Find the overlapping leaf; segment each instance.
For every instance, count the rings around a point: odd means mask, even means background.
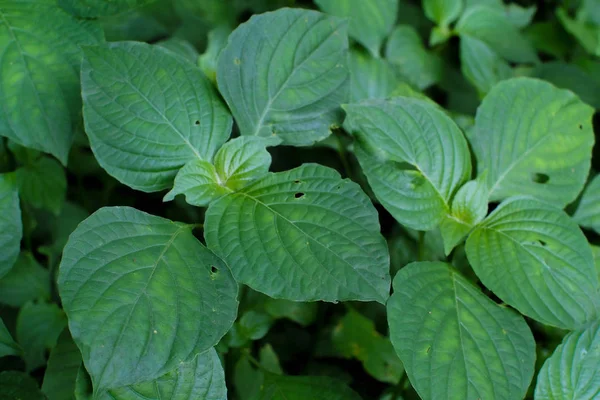
[[[11,174],[0,174],[0,278],[4,276],[10,271],[18,257],[20,250],[20,243],[22,236],[23,230],[21,218],[21,212],[15,176]]]
[[[508,63],[504,60],[484,42],[474,37],[466,35],[461,37],[460,46],[461,70],[464,75],[475,87],[480,95],[482,96],[489,92],[494,85],[500,81],[512,77],[512,71]]]
[[[357,50],[353,50],[350,54],[349,62],[351,82],[350,99],[353,102],[358,102],[367,99],[378,99],[389,97],[400,85],[402,81],[390,63],[385,60],[375,58]]]
[[[56,345],[51,351],[42,386],[42,392],[47,396],[49,400],[74,400],[74,389],[77,376],[79,369],[82,364],[82,359],[80,351],[72,339],[69,330],[65,329],[58,338]]]
[[[41,266],[30,252],[23,252],[20,253],[18,258],[13,267],[4,277],[0,278],[0,303],[6,304],[15,307],[19,307],[30,301],[43,299],[46,300],[50,298],[50,288],[51,280],[49,271]]]

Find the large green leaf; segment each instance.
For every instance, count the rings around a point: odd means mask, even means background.
[[[461,37],[460,44],[461,69],[463,74],[475,87],[480,95],[482,96],[489,92],[492,87],[501,80],[507,79],[512,76],[512,71],[508,63],[504,60],[484,42],[474,37],[465,35]]]
[[[120,42],[102,46],[85,48],[82,69],[82,86],[85,126],[92,149],[101,166],[110,174],[123,183],[135,189],[150,192],[169,188],[177,172],[186,162],[193,160],[211,161],[214,154],[230,135],[232,120],[211,84],[197,67],[161,47],[135,42]]]
[[[84,362],[92,378],[95,391],[125,386],[159,378],[183,361],[189,361],[197,354],[215,345],[231,326],[237,312],[237,286],[227,266],[192,235],[192,226],[174,222],[126,207],[102,208],[83,221],[71,235],[65,248],[59,272],[58,285],[64,308],[69,318],[69,326],[74,339],[82,352]]]
[[[95,44],[102,40],[101,30],[94,23],[77,21],[57,6],[55,0],[0,0],[0,64],[2,68],[0,75],[0,135],[8,137],[21,145],[53,154],[64,164],[66,164],[75,129],[80,117],[81,98],[79,80],[79,68],[81,60],[80,45]]]
[[[497,305],[449,265],[441,262],[420,262],[410,264],[399,271],[394,280],[394,292],[387,305],[391,340],[406,369],[409,379],[423,400],[476,400],[483,399],[506,400],[522,399],[526,393],[534,372],[535,344],[533,336],[523,318],[512,310]]]
[[[2,319],[0,319],[0,358],[5,356],[14,355],[19,355],[23,352],[21,348],[13,339],[5,325]]]
[[[472,232],[467,241],[466,250],[469,261],[481,281],[501,299],[524,314],[543,323],[569,329],[574,329],[595,318],[600,297],[598,279],[594,265],[593,255],[585,237],[576,224],[561,210],[532,198],[514,197],[504,202]]]
[[[399,0],[314,0],[321,10],[326,13],[341,17],[347,17],[350,21],[348,32],[349,36],[357,41],[370,51],[372,55],[378,57],[380,53],[382,43],[391,31],[395,23],[398,14]]]
[[[358,102],[367,99],[379,99],[388,97],[400,86],[402,81],[390,63],[385,60],[372,57],[367,53],[356,50],[350,52],[349,62],[351,82],[350,99],[351,102]]]
[[[52,212],[56,215],[60,214],[61,209],[65,200],[67,185],[67,180],[64,168],[54,159],[47,157],[41,157],[33,163],[17,169],[16,173],[17,183],[21,200],[30,204],[34,207],[48,210]]]
[[[349,76],[347,65],[347,20],[308,10],[283,8],[277,11],[254,16],[247,22],[241,25],[230,35],[228,44],[221,53],[218,61],[217,80],[220,91],[231,109],[242,135],[259,136],[278,136],[288,145],[309,145],[328,136],[332,125],[340,124],[342,119],[340,104],[348,100]]]
[[[384,304],[389,294],[389,257],[386,244],[381,234],[376,210],[358,185],[348,180],[342,180],[336,171],[319,165],[308,164],[287,172],[273,173],[240,191],[221,198],[208,207],[205,223],[205,236],[208,247],[226,260],[238,281],[272,297],[300,301],[374,300]]]
[[[32,300],[48,300],[50,296],[50,288],[51,280],[49,271],[41,266],[30,252],[21,252],[13,268],[4,277],[0,278],[0,303],[6,304],[15,307],[19,307]]]
[[[0,400],[46,400],[44,394],[39,390],[37,381],[26,373],[18,371],[4,371],[0,373]]]
[[[573,215],[573,220],[583,227],[595,230],[596,232],[600,233],[600,175],[596,175],[587,185],[577,205],[577,207]]]
[[[535,400],[594,400],[600,397],[600,357],[600,322],[597,321],[584,329],[569,333],[556,349],[551,357],[546,360],[538,375],[535,396]]]
[[[0,278],[4,276],[10,271],[18,257],[20,250],[20,243],[23,232],[23,228],[21,218],[21,211],[17,189],[16,180],[13,174],[0,174]]]
[[[47,396],[49,400],[71,400],[75,399],[74,391],[77,375],[82,362],[81,353],[71,337],[70,333],[68,329],[64,329],[57,341],[56,345],[51,351],[44,377],[42,387],[42,392]]]
[[[254,400],[304,400],[308,399],[315,400],[360,400],[360,396],[342,382],[333,378],[316,376],[284,376],[268,373],[265,374],[259,393],[251,399]]]
[[[503,11],[487,6],[474,6],[465,11],[458,22],[455,29],[460,36],[469,36],[478,39],[486,44],[493,50],[508,61],[526,63],[534,63],[538,61],[536,53],[533,47],[529,42],[509,20]]]
[[[128,11],[132,9],[137,8],[158,0],[58,0],[58,5],[68,12],[78,17],[87,18],[93,18],[110,16]]]
[[[471,166],[468,146],[462,132],[444,111],[429,101],[413,98],[400,97],[387,100],[375,100],[344,106],[348,115],[346,123],[361,143],[365,143],[365,151],[358,150],[357,154],[362,167],[377,198],[399,222],[413,229],[428,230],[435,228],[450,210],[450,200],[455,191],[471,176]]]
[[[154,380],[126,387],[109,390],[99,395],[97,400],[161,400],[165,399],[174,400],[226,400],[227,394],[224,372],[220,361],[217,352],[212,348],[186,363],[179,363],[176,368],[164,375]]]
[[[441,59],[436,55],[430,52],[425,48],[421,39],[415,28],[407,25],[400,25],[395,28],[387,42],[385,53],[386,58],[397,67],[399,73],[412,85],[419,89],[424,89],[438,82],[442,78],[443,63]]]
[[[498,83],[484,99],[477,112],[475,128],[471,131],[469,138],[476,156],[479,174],[487,170],[491,201],[497,201],[515,195],[530,195],[562,207],[575,199],[585,184],[590,166],[594,137],[592,123],[593,109],[579,100],[572,92],[558,89],[546,82],[530,78],[515,78]]]

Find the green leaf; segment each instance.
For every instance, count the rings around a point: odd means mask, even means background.
[[[518,309],[521,313],[546,324],[568,329],[573,329],[596,318],[600,287],[594,265],[592,253],[585,237],[575,223],[562,211],[550,205],[531,198],[515,197],[504,202],[472,232],[467,241],[466,250],[469,261],[482,283],[508,304]]]
[[[394,280],[394,292],[387,306],[391,340],[406,369],[410,381],[423,400],[459,399],[464,400],[489,399],[503,400],[522,399],[526,393],[534,372],[535,344],[533,336],[523,318],[512,310],[499,306],[447,264],[440,262],[421,262],[410,264],[399,271]]]
[[[18,342],[24,350],[23,358],[25,360],[27,371],[32,371],[46,364],[46,352],[55,346],[59,336],[67,324],[67,319],[64,313],[56,304],[50,303],[26,303],[20,310],[17,318],[16,329],[16,338]]]
[[[490,201],[497,201],[516,195],[530,195],[562,207],[574,200],[583,188],[590,166],[592,148],[594,141],[592,122],[593,109],[579,100],[572,92],[558,89],[547,82],[529,78],[515,78],[498,83],[484,99],[477,112],[475,129],[470,133],[469,138],[477,159],[478,173],[488,170],[488,181]]]
[[[423,0],[423,8],[426,15],[430,20],[443,27],[447,26],[460,16],[463,6],[463,0]]]
[[[416,31],[413,27],[405,25],[400,25],[395,28],[387,42],[385,52],[386,59],[396,66],[399,73],[412,85],[419,89],[423,90],[440,81],[442,76],[443,62],[438,56],[426,50],[421,39]]]
[[[304,400],[308,399],[315,400],[360,400],[360,397],[352,390],[342,382],[332,378],[327,377],[307,376],[283,376],[269,373],[265,373],[264,380],[259,393],[251,400]]]
[[[494,8],[485,6],[475,6],[466,10],[461,17],[456,26],[456,31],[461,37],[466,36],[470,36],[483,42],[499,55],[509,61],[523,63],[536,63],[538,59],[534,49],[528,41],[510,21],[505,16],[503,12]]]
[[[208,247],[224,258],[231,267],[237,281],[272,297],[300,301],[335,301],[352,300],[385,302],[389,294],[389,257],[386,244],[381,234],[376,210],[358,185],[348,180],[342,180],[336,171],[319,165],[308,164],[287,172],[273,173],[238,192],[227,195],[210,204],[206,214],[204,232]]]
[[[345,124],[349,126],[360,143],[366,143],[366,151],[357,150],[357,155],[364,172],[377,198],[396,220],[412,229],[429,230],[435,228],[449,211],[451,196],[470,177],[471,169],[468,145],[462,132],[444,111],[430,102],[414,98],[401,97],[388,100],[375,100],[344,106],[348,115]]]
[[[178,400],[223,400],[227,398],[227,391],[223,369],[217,353],[213,347],[197,356],[192,360],[185,363],[178,363],[175,369],[154,380],[126,387],[109,390],[98,396],[98,400],[159,400],[163,399]]]
[[[228,25],[222,25],[211,30],[208,34],[208,44],[205,51],[198,59],[198,65],[207,77],[214,83],[216,83],[216,79],[218,58],[222,50],[227,44],[228,38],[232,31]]]
[[[74,391],[77,375],[82,362],[81,354],[73,340],[68,329],[64,329],[57,341],[56,346],[51,350],[42,386],[42,391],[48,398],[48,400],[71,400],[75,399]]]
[[[469,233],[472,228],[484,219],[487,214],[488,206],[487,172],[483,172],[476,180],[472,180],[464,184],[458,191],[452,200],[451,213],[442,222],[440,226],[441,232],[444,242],[444,251],[447,256],[457,244]]]
[[[49,272],[38,263],[30,252],[22,252],[10,272],[0,279],[0,303],[6,304],[15,307],[19,307],[32,300],[48,300],[50,296],[50,284],[51,280]]]
[[[237,286],[226,265],[196,239],[191,232],[192,226],[174,222],[127,207],[101,208],[79,225],[71,235],[65,248],[59,272],[58,283],[63,306],[69,318],[69,326],[74,339],[82,352],[84,363],[92,378],[95,392],[156,379],[173,369],[181,362],[189,361],[197,354],[215,345],[231,326],[237,313]]]
[[[355,358],[361,361],[366,371],[377,380],[392,384],[398,384],[404,372],[403,365],[395,353],[389,338],[383,336],[376,330],[374,322],[356,311],[351,310],[343,316],[333,329],[332,336],[332,342],[335,349],[342,357],[349,358]]]
[[[289,300],[268,298],[265,304],[265,311],[275,319],[284,318],[290,319],[304,327],[311,325],[316,320],[318,307],[318,303],[301,302],[297,302]]]
[[[546,360],[539,373],[535,390],[535,400],[597,399],[600,394],[600,372],[598,368],[600,361],[600,322],[596,321],[584,329],[569,333],[556,349],[551,357]]]
[[[467,35],[461,36],[460,47],[461,70],[463,74],[475,87],[481,97],[488,93],[494,85],[503,80],[510,78],[513,74],[509,64],[505,61],[493,50],[484,42],[476,38]]]
[[[17,356],[22,354],[22,349],[13,339],[5,325],[2,319],[0,319],[0,358],[7,356],[13,355]]]
[[[17,169],[16,174],[17,183],[21,200],[30,204],[35,208],[45,209],[57,215],[59,215],[66,197],[67,181],[65,170],[56,160],[48,157],[42,157],[33,163]]]
[[[555,20],[537,22],[533,24],[524,31],[524,33],[538,51],[555,57],[561,59],[567,58],[572,49],[573,43],[571,38],[560,25],[559,21],[555,19]]]
[[[111,16],[135,9],[157,0],[73,0],[58,0],[58,4],[66,11],[78,17],[85,18],[93,18]]]
[[[368,1],[360,0],[313,0],[323,12],[340,17],[348,17],[350,22],[348,31],[348,35],[368,49],[373,56],[379,57],[382,43],[391,31],[395,23],[398,14],[399,4],[399,0],[372,0]]]
[[[268,371],[275,374],[282,375],[284,373],[281,367],[278,356],[271,345],[267,343],[267,344],[261,347],[259,354],[260,365]]]
[[[600,109],[600,82],[596,81],[592,76],[577,65],[564,63],[559,61],[547,62],[549,63],[539,64],[533,71],[531,76],[547,81],[560,88],[569,89],[579,96],[580,99],[596,109]]]
[[[82,68],[82,87],[85,125],[92,149],[101,166],[119,181],[135,189],[147,192],[158,191],[170,187],[177,172],[186,162],[193,160],[211,161],[214,154],[230,135],[232,120],[211,84],[197,67],[163,48],[135,42],[120,42],[101,47],[86,47]]]
[[[23,233],[23,228],[21,218],[21,212],[18,193],[17,189],[16,180],[13,174],[0,174],[0,278],[6,275],[11,269],[16,261],[20,251],[20,243]]]
[[[222,185],[223,182],[220,179],[213,164],[203,160],[192,160],[185,165],[177,174],[174,181],[173,189],[164,196],[163,201],[172,201],[176,195],[184,194],[188,204],[200,207],[206,207],[208,204],[231,191],[232,190]]]
[[[26,147],[46,152],[56,156],[65,166],[76,126],[79,122],[81,104],[79,78],[79,70],[81,59],[80,45],[96,44],[102,40],[102,32],[94,22],[78,21],[59,8],[54,0],[41,0],[33,2],[28,0],[0,0],[0,63],[3,67],[0,79],[0,135],[5,136]]]
[[[271,316],[262,312],[251,310],[243,314],[238,323],[240,332],[245,338],[253,341],[263,338],[268,332],[274,322]]]
[[[400,78],[390,63],[385,60],[375,58],[363,52],[356,50],[350,52],[349,62],[351,83],[350,81],[350,101],[357,102],[367,99],[379,99],[389,97],[398,87],[402,82]]]
[[[600,175],[596,175],[587,185],[577,205],[577,207],[573,215],[573,220],[581,226],[587,228],[592,229],[600,234]]]
[[[0,400],[46,400],[45,395],[39,390],[37,381],[27,374],[19,371],[4,371],[0,373]]]
[[[218,61],[217,78],[219,90],[229,105],[242,135],[248,136],[279,136],[287,145],[309,145],[328,136],[332,125],[341,125],[342,115],[339,105],[348,99],[349,79],[347,64],[347,20],[332,17],[315,11],[285,8],[277,11],[254,16],[247,22],[241,25],[230,35],[228,43],[221,53]]]
[[[199,55],[195,47],[189,42],[183,39],[176,37],[172,37],[168,39],[158,42],[156,45],[163,48],[168,50],[177,55],[187,60],[195,65],[197,63]]]
[[[585,50],[594,55],[600,56],[600,27],[570,18],[567,12],[564,9],[560,8],[556,10],[556,14],[564,29],[578,40]]]

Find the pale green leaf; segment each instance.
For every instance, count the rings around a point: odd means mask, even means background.
[[[10,272],[0,279],[0,303],[6,304],[15,307],[19,307],[32,300],[48,300],[50,296],[50,288],[51,278],[48,270],[44,268],[38,263],[30,252],[22,252]]]
[[[148,192],[157,191],[170,187],[177,172],[183,165],[192,160],[202,160],[210,162],[215,152],[229,138],[232,122],[231,117],[210,83],[204,76],[200,69],[163,48],[135,42],[120,42],[101,47],[86,47],[82,70],[82,87],[85,127],[94,154],[103,168],[121,182],[135,189]]]
[[[110,389],[156,379],[175,368],[179,363],[189,361],[197,354],[215,345],[231,326],[237,313],[237,286],[226,264],[203,246],[192,234],[192,226],[174,222],[127,207],[101,208],[80,224],[71,235],[65,248],[59,272],[58,283],[63,306],[69,318],[69,327],[75,341],[82,352],[84,362],[94,382],[94,390]]]
[[[349,63],[351,80],[350,85],[350,101],[357,102],[367,99],[379,99],[388,97],[399,87],[402,82],[400,78],[390,63],[382,59],[375,58],[364,52],[353,50],[350,53]]]
[[[4,371],[0,373],[0,400],[46,400],[44,394],[39,390],[37,381],[26,373],[18,371]]]
[[[358,149],[357,155],[364,172],[377,198],[382,204],[400,223],[414,229],[427,230],[435,228],[449,211],[451,198],[455,191],[471,176],[471,166],[467,142],[459,128],[444,111],[430,102],[415,98],[399,97],[388,100],[374,100],[344,106],[348,115],[346,123],[361,143],[366,143],[365,152]]]
[[[430,20],[441,26],[447,26],[460,16],[463,6],[463,0],[423,0],[423,8],[426,15]]]
[[[64,313],[56,304],[50,303],[26,303],[20,310],[17,318],[16,329],[16,339],[24,351],[23,357],[26,365],[27,371],[31,371],[46,364],[46,352],[55,346],[59,336],[67,324],[67,319]]]
[[[478,173],[488,170],[488,181],[490,201],[498,201],[514,195],[530,195],[562,207],[575,199],[584,186],[590,166],[594,137],[592,123],[593,109],[579,100],[572,92],[558,89],[549,83],[531,78],[516,78],[503,81],[495,86],[484,99],[477,112],[475,129],[468,135],[477,159]]]
[[[251,400],[304,400],[308,399],[315,400],[360,400],[360,396],[339,380],[327,377],[309,376],[283,376],[269,373],[265,373],[264,380],[257,395]]]
[[[224,195],[232,191],[223,185],[212,163],[202,160],[192,160],[185,165],[177,174],[174,181],[173,189],[164,196],[163,201],[170,201],[174,199],[176,195],[184,194],[188,204],[200,207],[205,207],[211,202]]]
[[[35,208],[40,208],[50,211],[56,215],[59,215],[66,197],[67,181],[65,170],[56,160],[48,157],[42,157],[33,163],[17,169],[16,176],[19,193],[21,200],[30,204]]]
[[[417,32],[413,27],[406,25],[400,25],[395,28],[387,42],[385,52],[386,59],[396,66],[399,73],[412,85],[421,90],[426,88],[438,82],[442,78],[443,62],[439,57],[425,49],[422,41]]]
[[[157,0],[58,0],[58,4],[66,11],[78,17],[85,18],[93,18],[110,16],[122,13],[145,5]]]
[[[382,43],[391,31],[396,21],[399,7],[399,0],[394,0],[313,0],[323,12],[337,16],[349,18],[350,24],[349,23],[348,35],[368,49],[373,56],[379,57]]]
[[[394,292],[387,305],[391,339],[412,384],[423,400],[478,400],[483,399],[506,400],[522,399],[526,393],[534,372],[535,344],[533,336],[523,318],[512,310],[497,305],[450,266],[441,262],[412,263],[400,270],[394,279]]]
[[[597,317],[597,307],[600,299],[598,279],[591,250],[585,237],[576,224],[562,211],[549,204],[531,198],[513,197],[503,203],[470,234],[466,246],[467,256],[475,272],[485,286],[495,293],[498,297],[524,314],[546,324],[568,329],[574,329]]]
[[[12,174],[0,174],[0,278],[6,275],[11,269],[16,261],[20,251],[20,243],[23,232],[23,228],[21,218],[21,212],[15,176]]]
[[[457,24],[455,29],[460,36],[469,36],[478,39],[486,44],[494,51],[508,61],[526,63],[534,63],[538,61],[537,55],[531,44],[507,18],[502,11],[491,7],[483,6],[476,6],[468,9],[464,12]]]
[[[227,45],[220,54],[217,71],[217,82],[221,93],[229,105],[242,135],[257,136],[279,136],[287,145],[309,145],[328,136],[332,125],[339,125],[343,117],[339,105],[347,101],[349,89],[349,75],[347,65],[347,53],[348,45],[346,20],[310,10],[284,8],[276,11],[254,16],[247,22],[241,25],[231,34]]]
[[[547,62],[549,63],[540,64],[534,69],[531,76],[545,80],[560,88],[571,90],[576,94],[585,102],[596,109],[600,109],[600,82],[594,79],[593,76],[578,66],[573,64],[569,64],[559,61]]]
[[[226,260],[238,281],[272,297],[300,301],[334,301],[353,300],[385,302],[389,294],[389,257],[386,244],[381,234],[376,210],[358,185],[348,180],[342,180],[336,171],[319,165],[308,164],[286,172],[272,173],[240,191],[223,197],[210,205],[207,211],[204,229],[207,246]]]
[[[216,83],[217,66],[218,58],[222,49],[226,46],[228,38],[232,31],[230,27],[225,24],[211,30],[208,34],[208,44],[205,51],[198,59],[198,65],[207,77],[214,83]]]
[[[76,20],[57,6],[55,0],[0,0],[0,64],[2,68],[0,75],[0,135],[5,136],[24,146],[53,154],[65,165],[76,127],[80,119],[81,100],[79,78],[79,69],[81,61],[81,45],[95,44],[102,41],[102,32],[94,22]]]
[[[512,76],[512,70],[507,62],[505,61],[493,50],[484,42],[472,36],[465,35],[461,36],[460,45],[461,70],[463,74],[475,87],[482,98],[495,84]]]
[[[595,230],[596,232],[600,233],[600,175],[596,175],[587,185],[583,192],[581,198],[577,204],[577,207],[573,215],[573,220],[583,227]]]
[[[68,329],[64,329],[57,341],[56,346],[51,350],[42,386],[42,391],[48,398],[48,400],[71,400],[75,399],[74,391],[77,375],[82,362],[81,354],[73,340]]]
[[[3,357],[13,355],[21,355],[22,351],[21,347],[14,341],[11,335],[5,325],[2,319],[0,317],[0,358]]]
[[[600,357],[600,322],[597,321],[585,328],[568,334],[556,349],[551,357],[546,360],[539,373],[535,393],[535,400],[594,400],[600,397]]]

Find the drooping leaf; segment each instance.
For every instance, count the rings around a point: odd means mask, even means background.
[[[150,3],[157,0],[73,0],[58,0],[58,4],[66,11],[80,18],[93,18],[110,16],[126,12]]]
[[[48,398],[48,400],[75,400],[74,392],[77,375],[82,363],[81,353],[71,337],[70,333],[68,329],[64,329],[58,338],[56,346],[51,350],[42,386],[42,391]]]
[[[20,309],[17,320],[16,329],[16,338],[24,351],[23,357],[26,364],[27,371],[31,371],[46,364],[46,352],[55,346],[59,336],[67,324],[67,319],[64,313],[56,304],[50,303],[27,303]]]
[[[386,46],[385,55],[386,59],[396,66],[400,74],[412,85],[419,89],[423,90],[436,83],[441,79],[443,66],[442,60],[439,57],[425,49],[422,41],[417,32],[413,27],[405,25],[400,25],[395,28],[387,42]]]
[[[559,61],[555,61],[537,65],[532,73],[532,77],[534,77],[545,80],[560,88],[571,90],[576,94],[585,102],[596,109],[600,109],[600,82],[594,79],[591,75],[581,68],[574,64],[569,64]]]
[[[22,349],[13,339],[11,335],[5,325],[2,319],[0,319],[0,358],[3,357],[13,355],[19,355],[22,353]]]
[[[22,252],[11,270],[4,277],[0,278],[0,303],[6,304],[15,307],[20,307],[29,301],[38,300],[47,300],[50,296],[50,284],[51,280],[48,270],[39,265],[38,263],[30,252]]]
[[[421,262],[411,264],[400,270],[394,279],[394,292],[387,306],[391,340],[406,369],[409,379],[423,400],[459,399],[464,400],[490,399],[501,400],[523,399],[534,373],[535,345],[533,336],[523,318],[512,310],[498,306],[450,266],[441,262]]]
[[[562,207],[575,199],[583,187],[590,167],[591,152],[594,141],[592,122],[593,109],[579,100],[572,92],[558,89],[546,82],[530,78],[516,78],[500,82],[487,94],[477,112],[475,129],[468,135],[477,159],[478,173],[488,170],[488,181],[490,201],[501,200],[514,195],[530,195]]]
[[[596,399],[600,394],[600,371],[597,367],[600,363],[600,322],[596,321],[585,328],[568,334],[556,349],[551,357],[546,360],[538,375],[535,393],[535,400],[545,400]]]
[[[67,180],[64,168],[54,159],[47,157],[41,157],[32,164],[26,165],[16,170],[16,175],[17,183],[21,200],[30,204],[34,207],[48,210],[57,215],[59,214],[65,199],[67,187]]]
[[[344,106],[348,116],[345,123],[352,131],[361,143],[366,143],[365,151],[358,150],[357,155],[362,167],[377,198],[388,211],[401,223],[413,229],[428,230],[435,228],[449,211],[451,198],[455,191],[470,177],[471,169],[469,151],[466,140],[456,124],[441,109],[430,102],[415,98],[399,97],[388,100],[374,100]]]
[[[503,12],[494,8],[486,6],[476,6],[467,9],[460,18],[455,29],[460,36],[470,36],[483,42],[489,46],[495,52],[508,61],[524,63],[534,63],[538,61],[537,55],[531,44],[505,16]]]
[[[512,71],[508,63],[504,60],[484,42],[472,36],[465,35],[461,37],[460,46],[461,70],[465,77],[474,85],[481,97],[488,93],[495,84],[512,76]]]
[[[460,16],[463,6],[463,0],[423,0],[423,8],[426,15],[430,20],[443,27],[447,26]]]
[[[217,64],[220,53],[227,43],[228,38],[232,30],[228,25],[221,25],[210,31],[208,35],[208,44],[206,50],[198,59],[198,64],[204,73],[212,82],[216,84]]]
[[[373,56],[379,57],[382,43],[385,38],[389,35],[395,23],[398,14],[399,4],[399,0],[372,0],[368,1],[358,0],[314,0],[321,10],[326,13],[345,18],[349,18],[350,24],[349,23],[348,35],[368,49]]]
[[[0,400],[46,400],[44,394],[39,390],[37,381],[26,373],[18,371],[4,371],[0,373]]]
[[[179,363],[175,369],[154,380],[126,387],[109,390],[98,396],[98,400],[160,400],[164,399],[175,400],[225,400],[227,396],[227,389],[225,385],[225,377],[221,362],[214,348],[210,348],[209,350],[200,354],[191,361],[184,363]]]
[[[360,400],[360,396],[342,382],[334,378],[313,376],[283,376],[269,373],[265,373],[263,382],[257,395],[251,400],[304,400],[308,399],[315,400]]]
[[[402,81],[390,63],[385,60],[372,57],[366,53],[356,50],[350,52],[349,62],[351,83],[350,81],[350,98],[351,102],[359,102],[366,99],[379,99],[389,97],[398,87]]]
[[[126,207],[114,207],[100,209],[79,225],[72,234],[65,248],[59,272],[58,285],[64,308],[69,318],[69,327],[75,341],[82,352],[83,359],[94,383],[94,390],[111,389],[156,379],[175,368],[179,363],[189,361],[197,354],[213,346],[231,326],[237,312],[237,286],[225,264],[197,241],[191,233],[192,226],[174,222]]]
[[[81,102],[79,80],[79,68],[81,60],[81,45],[96,44],[102,40],[102,32],[95,23],[76,20],[57,6],[55,0],[1,0],[0,5],[0,62],[2,69],[0,76],[0,134],[24,146],[52,154],[66,165],[75,129],[80,117]]]
[[[20,243],[23,233],[23,228],[21,218],[21,212],[15,176],[12,174],[0,174],[0,278],[6,275],[11,269],[16,261],[20,251]]]
[[[367,197],[356,184],[348,180],[342,180],[336,171],[319,165],[308,164],[287,172],[273,173],[238,192],[227,195],[212,203],[207,210],[204,229],[207,246],[226,260],[238,281],[272,297],[300,301],[313,301],[372,300],[384,303],[389,293],[389,257],[384,239],[381,235],[376,211]]]
[[[524,314],[546,324],[568,329],[574,329],[596,318],[600,290],[592,253],[585,237],[576,224],[562,211],[547,203],[524,197],[513,197],[503,203],[470,234],[466,246],[467,256],[474,270],[484,285],[494,292],[498,297]]]
[[[232,123],[231,117],[210,83],[197,67],[166,50],[157,46],[133,42],[120,42],[101,47],[86,47],[82,68],[82,86],[85,126],[93,152],[101,166],[119,181],[135,189],[147,192],[157,191],[170,187],[177,172],[186,162],[193,160],[211,161],[214,154],[229,137]]]
[[[293,9],[281,9],[277,11],[254,16],[247,22],[241,25],[230,35],[228,43],[221,53],[218,61],[217,78],[219,89],[231,109],[242,135],[257,136],[279,136],[287,145],[309,145],[328,136],[332,125],[339,125],[343,117],[339,105],[347,101],[349,92],[349,77],[347,65],[347,21],[311,10]]]
[[[592,180],[590,180],[583,192],[581,198],[573,215],[573,220],[583,227],[595,230],[595,231],[600,233],[600,175],[596,175]]]

